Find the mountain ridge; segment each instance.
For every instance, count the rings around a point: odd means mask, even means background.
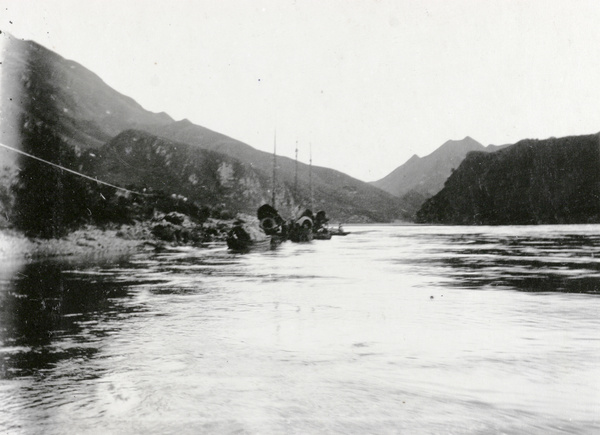
[[[8,49],[4,51],[4,62],[0,66],[4,81],[14,96],[2,113],[3,133],[7,124],[16,130],[1,137],[9,145],[20,149],[19,134],[28,123],[47,125],[80,156],[89,150],[99,150],[124,131],[139,130],[170,141],[187,144],[195,148],[217,152],[249,167],[264,179],[271,178],[273,155],[255,149],[247,144],[184,119],[177,122],[163,112],[149,112],[131,98],[112,89],[98,76],[76,62],[68,60],[32,41],[22,41],[9,37]],[[345,220],[385,222],[409,217],[402,201],[375,187],[333,169],[313,167],[313,186],[315,201],[335,218]],[[298,163],[299,173],[297,189],[294,185],[295,162],[289,158],[277,157],[277,181],[283,191],[288,192],[281,204],[282,212],[292,213],[299,204],[310,204],[308,165]],[[270,188],[262,182],[260,198],[270,198]],[[254,214],[255,210],[246,208],[242,211]],[[160,171],[156,170],[155,176],[160,177]],[[4,184],[11,182],[2,179]]]
[[[600,222],[600,133],[590,135],[572,136],[542,140],[526,139],[493,153],[470,152],[459,167],[448,179],[440,192],[425,202],[417,214],[417,221],[423,223],[452,224],[484,224],[489,225],[512,224],[556,224]]]
[[[425,201],[440,191],[443,187],[445,182],[450,175],[460,164],[468,153],[474,151],[493,152],[506,146],[498,146],[490,145],[486,147],[469,136],[459,140],[448,140],[427,156],[421,157],[415,154],[409,160],[381,179],[370,183],[407,202],[411,211],[414,215]]]
[[[467,152],[486,149],[483,145],[468,136],[461,140],[448,140],[427,156],[421,157],[415,154],[406,162],[381,179],[370,183],[396,196],[400,197],[413,190],[421,194],[430,196],[436,193],[437,188],[441,189],[443,182],[451,172],[452,166],[464,158]],[[426,180],[433,175],[443,179],[441,187],[439,181],[431,182]],[[437,173],[432,174],[433,170]]]

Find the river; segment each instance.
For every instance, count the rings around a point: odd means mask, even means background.
[[[303,244],[284,243],[275,250],[234,255],[222,245],[204,249],[180,248],[119,258],[74,259],[31,262],[6,261],[0,267],[0,433],[39,434],[353,433],[444,433],[460,434],[519,433],[600,433],[600,225],[530,227],[348,226],[351,235]]]

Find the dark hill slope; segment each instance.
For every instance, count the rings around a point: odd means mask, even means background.
[[[510,147],[490,154],[479,152],[470,153],[459,167],[450,177],[441,191],[425,203],[417,215],[417,220],[423,223],[466,224],[544,224],[600,222],[600,134],[543,140],[524,140]]]
[[[405,163],[380,180],[370,183],[375,186],[402,199],[403,206],[410,214],[414,215],[426,200],[440,191],[453,170],[458,167],[468,153],[474,151],[493,152],[506,146],[491,146],[485,147],[468,136],[458,141],[449,140],[432,153],[422,158],[414,155]]]
[[[3,33],[1,37],[10,39],[1,68],[3,80],[14,84],[11,89],[15,96],[8,102],[3,101],[2,124],[17,124],[17,130],[23,126],[22,120],[28,119],[30,124],[43,123],[80,154],[83,150],[97,149],[123,131],[131,129],[146,131],[176,143],[184,143],[197,148],[217,152],[228,156],[263,180],[272,177],[272,156],[234,139],[184,120],[176,122],[167,115],[148,112],[133,100],[111,89],[96,75],[77,63],[67,60],[34,42],[17,40]],[[338,219],[362,221],[387,221],[408,217],[402,201],[368,184],[336,171],[325,168],[313,168],[313,187],[316,203],[327,209],[331,216]],[[308,166],[299,164],[298,188],[291,193],[289,187],[294,185],[294,162],[290,159],[278,158],[278,195],[282,192],[278,204],[290,210],[297,206],[309,206]],[[256,198],[270,198],[270,189],[262,182],[263,191]],[[21,146],[17,132],[10,137],[9,145]],[[41,95],[48,95],[44,104],[37,104]],[[208,197],[217,199],[218,191]],[[160,178],[160,171],[156,168],[155,174]],[[7,112],[14,115],[8,121]],[[17,89],[17,84],[22,84],[22,90]]]
[[[380,180],[372,182],[372,184],[398,197],[402,197],[409,192],[414,191],[426,197],[430,197],[441,190],[445,181],[454,169],[458,167],[468,152],[473,151],[483,151],[487,149],[481,144],[468,136],[458,141],[449,140],[432,153],[422,158],[415,155],[405,163]]]
[[[412,215],[409,208],[405,202],[369,184],[332,169],[312,166],[313,204],[315,209],[325,208],[333,217],[357,222],[390,221],[396,219],[410,220]],[[194,144],[200,147],[218,151],[246,163],[256,170],[271,177],[273,169],[273,155],[253,148],[247,145],[193,124],[185,119],[162,128],[148,126],[147,130],[173,141]],[[277,169],[278,185],[287,186],[291,196],[277,201],[284,213],[291,213],[294,207],[310,207],[310,166],[298,161],[298,185],[295,189],[296,161],[285,157],[277,157]]]
[[[449,140],[432,153],[422,158],[414,154],[406,163],[397,168],[385,177],[371,184],[398,197],[402,197],[410,192],[419,194],[428,198],[440,191],[453,169],[457,168],[469,152],[474,151],[494,152],[510,145],[490,145],[486,147],[468,136],[459,141]]]
[[[83,168],[85,172],[111,183],[128,187],[136,190],[149,189],[150,191],[181,195],[201,205],[222,206],[233,212],[254,213],[259,206],[271,200],[272,175],[227,155],[213,151],[201,149],[185,143],[171,141],[140,130],[127,130],[120,134],[100,149],[83,155],[86,162]],[[321,186],[341,184],[352,178],[344,174],[324,168],[313,168],[313,179],[321,180],[314,187],[315,209],[325,209],[330,216],[348,221],[379,221],[385,218],[380,209],[357,208],[356,202],[368,202],[368,193],[360,190],[362,183],[358,182],[358,187],[348,183],[339,193]],[[279,171],[277,175],[276,196],[277,203],[284,216],[289,216],[295,211],[309,206],[310,193],[307,188],[309,173],[306,167],[298,168],[298,192],[296,196],[294,183],[288,174]],[[357,196],[361,201],[353,201]]]
[[[138,130],[126,130],[98,150],[84,155],[85,160],[84,171],[98,178],[117,185],[126,186],[139,191],[145,189],[149,192],[161,192],[168,195],[176,194],[185,197],[202,205],[222,205],[233,211],[253,211],[269,199],[270,179],[237,160],[223,154],[198,148],[184,143],[178,143]]]

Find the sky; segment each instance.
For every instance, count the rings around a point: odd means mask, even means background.
[[[313,164],[337,169],[364,181],[379,180],[415,154],[424,157],[446,142],[470,136],[485,145],[514,143],[522,139],[597,133],[600,129],[600,1],[517,0],[296,0],[0,0],[0,29],[18,38],[33,40],[97,73],[109,86],[133,98],[149,111],[166,112],[177,120],[184,119],[238,139],[258,149],[271,152],[276,130],[278,154],[293,157],[297,142],[299,160],[308,164],[311,148]]]

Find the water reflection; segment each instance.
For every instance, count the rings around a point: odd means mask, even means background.
[[[506,227],[490,227],[481,232],[466,231],[465,233],[445,232],[426,233],[421,235],[424,242],[422,253],[408,262],[419,263],[425,268],[428,275],[437,274],[450,279],[445,283],[452,287],[481,288],[504,288],[532,292],[600,293],[600,250],[600,236],[584,226],[574,227],[570,230],[585,232],[578,234],[561,233],[560,230],[568,232],[569,227],[550,228],[547,232],[537,229],[517,228],[516,235],[505,235]]]
[[[68,275],[63,272],[69,265],[53,262],[36,262],[28,264],[21,264],[19,268],[8,273],[4,270],[0,301],[0,337],[2,344],[3,357],[0,361],[0,377],[7,378],[26,376],[33,376],[53,367],[61,361],[71,359],[88,359],[94,356],[97,350],[92,343],[111,332],[101,328],[89,328],[89,325],[104,321],[108,318],[117,316],[121,313],[130,313],[141,308],[115,303],[116,299],[129,297],[128,287],[107,279],[100,280]]]

